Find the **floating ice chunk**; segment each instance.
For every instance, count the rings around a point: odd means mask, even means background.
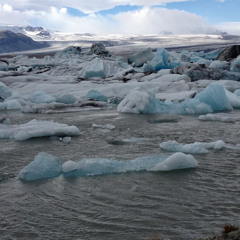
[[[240,72],[240,56],[237,57],[237,58],[232,61],[230,70],[234,72]]]
[[[179,152],[197,154],[201,154],[206,153],[209,151],[206,149],[212,149],[217,150],[221,149],[225,147],[225,143],[221,140],[214,142],[207,143],[197,142],[183,145],[183,144],[176,142],[178,141],[169,140],[171,141],[164,142],[160,144],[160,147],[168,151],[175,152]]]
[[[221,69],[226,70],[228,67],[229,66],[229,62],[216,60],[212,62],[209,66],[211,68],[217,69]]]
[[[49,95],[42,91],[37,91],[35,92],[29,96],[29,100],[34,103],[47,103],[56,102],[56,98]]]
[[[144,65],[143,64],[150,60],[154,57],[154,55],[151,48],[148,48],[144,50],[136,53],[134,54],[130,57],[129,57],[128,61],[131,65],[133,62],[136,67],[140,67]]]
[[[80,132],[78,128],[74,126],[69,126],[65,124],[61,124],[48,121],[43,121],[33,120],[29,122],[24,124],[18,125],[8,125],[0,124],[0,138],[13,138],[16,140],[21,141],[36,137],[53,136],[77,136],[81,133]]]
[[[168,51],[163,48],[159,48],[156,53],[153,59],[152,60],[147,62],[144,66],[144,71],[158,71],[162,69],[171,69],[175,67],[180,65],[180,62],[173,59],[170,55]]]
[[[21,73],[26,72],[27,72],[32,68],[29,66],[21,66],[17,68],[17,71]]]
[[[108,100],[108,99],[107,97],[103,95],[99,92],[96,90],[90,90],[87,94],[86,98],[92,100],[100,101],[105,102],[109,101]]]
[[[215,113],[215,111],[232,110],[232,108],[229,102],[224,89],[223,85],[216,83],[214,83],[210,85],[201,92],[197,94],[194,100],[198,100],[202,103],[209,105],[212,109]]]
[[[162,101],[167,100],[174,101],[178,101],[180,102],[190,98],[192,98],[196,95],[196,91],[180,91],[180,92],[164,93],[156,93],[155,97]]]
[[[104,125],[92,124],[93,129],[94,128],[98,128],[111,130],[115,129],[115,125],[109,124]]]
[[[12,95],[12,91],[11,90],[8,86],[1,82],[0,83],[0,98],[5,99],[11,96]]]
[[[132,91],[121,101],[117,108],[117,111],[121,112],[130,113],[155,113],[157,109],[156,106],[156,101],[158,101],[155,97],[151,95],[147,92],[143,91]]]
[[[23,180],[24,181],[32,181],[40,179],[51,178],[53,178],[59,176],[62,172],[62,162],[59,158],[52,156],[47,153],[43,152],[42,152],[35,156],[35,157],[33,161],[22,169],[19,174],[19,179]]]
[[[240,108],[240,96],[236,95],[237,94],[232,93],[229,91],[225,89],[225,92],[230,104],[233,108]]]
[[[0,110],[14,110],[21,109],[22,105],[21,104],[18,100],[14,99],[11,100],[7,101],[6,101],[2,103],[0,103]]]
[[[142,157],[127,161],[115,160],[100,158],[96,158],[84,159],[78,162],[69,161],[63,164],[62,168],[64,173],[64,176],[72,178],[77,177],[91,176],[98,175],[102,175],[120,173],[134,171],[145,171],[150,169],[157,165],[160,162],[164,161],[167,157],[167,155],[153,155],[155,156]]]
[[[81,55],[81,51],[82,51],[81,47],[71,46],[68,47],[62,50],[57,52],[55,55],[55,57],[68,57],[70,55]]]
[[[102,59],[98,58],[95,58],[87,64],[85,68],[85,72],[84,76],[85,78],[102,77],[102,78],[106,77],[106,75],[104,67],[104,63]]]
[[[71,137],[64,137],[63,139],[62,137],[62,142],[64,143],[68,143],[67,144],[71,142]]]
[[[191,155],[187,155],[183,153],[179,152],[178,152],[167,158],[167,159],[162,162],[161,162],[149,170],[150,171],[170,171],[174,170],[192,168],[196,168],[198,165],[198,163],[195,158]]]
[[[173,103],[169,101],[163,102],[155,98],[154,93],[150,93],[143,91],[133,91],[128,94],[121,102],[117,107],[117,111],[121,112],[130,113],[163,113],[186,114],[196,114],[211,113],[216,111],[233,110],[226,95],[224,87],[220,84],[215,83],[210,85],[201,92],[196,95],[195,98],[186,100],[181,103]]]
[[[58,96],[56,101],[60,103],[69,104],[74,104],[77,99],[74,95],[68,93],[66,94],[65,94]]]
[[[199,116],[199,120],[204,121],[212,121],[229,122],[233,122],[240,121],[240,116],[237,114],[218,113],[214,113],[216,114],[211,114],[201,115]]]

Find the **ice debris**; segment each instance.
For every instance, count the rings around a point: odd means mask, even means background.
[[[165,150],[173,152],[179,152],[195,154],[199,154],[208,153],[208,149],[212,149],[217,150],[221,149],[225,147],[225,143],[221,140],[219,140],[215,142],[205,143],[201,142],[197,142],[189,144],[183,144],[176,142],[178,141],[171,140],[170,141],[164,142],[160,144],[160,147]]]
[[[0,137],[1,139],[8,138],[12,138],[18,141],[21,141],[36,137],[55,136],[77,136],[80,134],[80,130],[75,126],[69,126],[65,124],[62,124],[49,121],[43,121],[35,120],[35,119],[27,123],[18,125],[10,125],[0,124]]]
[[[51,178],[58,177],[62,172],[62,162],[60,159],[49,154],[44,152],[40,152],[39,154],[35,156],[34,160],[22,169],[19,174],[19,179],[23,180],[24,181],[32,181],[40,179]]]

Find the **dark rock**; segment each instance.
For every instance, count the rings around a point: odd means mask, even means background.
[[[217,58],[217,60],[224,61],[228,61],[234,58],[235,58],[240,55],[240,45],[232,45],[226,48],[221,52]]]
[[[37,27],[27,26],[25,29],[25,31],[34,32],[43,31],[45,30],[41,27]]]
[[[94,54],[102,56],[111,56],[110,52],[107,50],[106,50],[105,46],[101,43],[96,43],[92,44],[90,52],[92,54]]]
[[[177,74],[186,74],[189,78],[190,76],[191,81],[195,81],[203,79],[219,80],[224,78],[225,71],[221,69],[215,69],[207,67],[206,66],[205,64],[201,64],[187,63],[187,64],[180,66],[176,67],[170,71],[172,72],[170,73]]]
[[[10,31],[0,31],[0,53],[5,53],[21,51],[37,49],[45,47],[49,46],[46,44],[48,43],[40,43],[33,40],[25,35],[21,33],[14,33]]]

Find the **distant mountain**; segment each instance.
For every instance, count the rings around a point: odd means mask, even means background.
[[[48,46],[47,43],[43,43],[37,42],[33,40],[29,37],[21,33],[15,33],[11,31],[7,30],[8,31],[0,31],[0,53],[8,53],[13,52],[30,50],[42,48]]]

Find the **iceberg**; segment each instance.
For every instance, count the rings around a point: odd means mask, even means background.
[[[0,98],[5,99],[11,96],[12,96],[12,92],[10,88],[5,84],[2,82],[0,82]]]
[[[160,144],[160,147],[165,150],[173,152],[179,152],[195,154],[199,154],[208,153],[208,149],[212,149],[217,150],[221,149],[225,147],[225,143],[221,140],[214,142],[207,143],[197,142],[189,144],[185,144],[185,145],[173,140],[169,140],[171,141],[164,142]]]
[[[196,160],[192,155],[187,155],[183,153],[179,152],[177,152],[162,162],[159,163],[154,167],[148,170],[151,171],[169,171],[183,169],[191,168],[195,168],[198,166],[198,162]]]
[[[237,114],[218,113],[214,113],[216,114],[211,114],[201,115],[199,116],[199,120],[204,121],[218,121],[222,122],[235,123],[236,121],[240,121],[240,116]]]
[[[41,152],[36,156],[35,156],[34,160],[22,169],[19,174],[19,179],[25,181],[32,181],[41,179],[58,177],[62,172],[62,162],[59,158],[52,156],[47,153],[43,152]]]
[[[115,174],[128,172],[139,171],[168,171],[187,168],[193,168],[198,166],[197,161],[190,155],[186,155],[182,153],[178,153],[171,156],[167,155],[155,155],[137,158],[133,160],[126,161],[116,160],[101,158],[95,158],[83,159],[77,162],[70,160],[62,164],[62,161],[58,158],[49,154],[41,151],[38,155],[36,155],[33,161],[22,169],[19,174],[19,179],[26,181],[32,181],[42,179],[57,177],[62,174],[66,178],[71,178],[92,176],[99,175]]]
[[[77,98],[73,95],[68,93],[69,94],[63,94],[57,97],[56,101],[59,103],[70,104],[74,104],[76,102]]]
[[[55,136],[76,136],[80,135],[80,131],[77,127],[64,124],[55,123],[50,121],[39,121],[35,119],[27,123],[19,125],[10,125],[0,124],[0,139],[11,138],[12,138],[18,141],[23,141],[32,138],[36,137]]]
[[[168,51],[163,48],[158,48],[156,53],[154,57],[144,65],[144,71],[158,71],[162,69],[171,69],[175,67],[180,65],[181,63],[180,61],[174,60],[174,59],[170,54]]]
[[[108,100],[108,98],[107,97],[103,95],[99,92],[96,90],[91,90],[89,91],[88,92],[86,98],[90,100],[94,100],[98,101],[107,102]]]
[[[136,53],[132,55],[132,56],[128,58],[128,61],[131,65],[133,62],[135,67],[139,67],[143,66],[143,64],[150,60],[154,57],[154,53],[153,53],[151,48],[148,48],[144,50]]]
[[[4,102],[0,102],[0,110],[17,110],[22,108],[22,106],[20,102],[16,99],[11,99],[13,100],[5,100]]]
[[[105,69],[104,67],[104,63],[102,59],[98,58],[95,58],[86,65],[84,77],[87,78],[91,78],[98,77],[102,78],[106,77]]]
[[[37,91],[35,92],[29,96],[29,100],[33,103],[47,103],[56,102],[56,98],[49,95],[42,91]]]
[[[232,110],[232,107],[226,94],[225,89],[222,84],[214,83],[207,87],[201,92],[196,95],[193,99],[188,99],[180,103],[173,103],[170,101],[161,102],[161,101],[157,99],[154,92],[149,93],[145,91],[136,90],[129,93],[120,103],[117,108],[117,111],[121,112],[130,113],[155,113],[188,114],[205,114],[220,111],[228,110]]]
[[[188,155],[184,157],[180,153],[172,158],[175,160],[170,160],[168,155],[157,155],[137,158],[133,160],[126,161],[106,159],[102,158],[96,158],[84,159],[78,162],[70,161],[65,162],[62,167],[64,177],[69,178],[83,177],[90,176],[112,174],[136,171],[167,171],[186,168],[192,168],[197,166],[197,161],[193,157]],[[163,167],[161,168],[157,166],[162,163],[168,164],[168,169]]]

